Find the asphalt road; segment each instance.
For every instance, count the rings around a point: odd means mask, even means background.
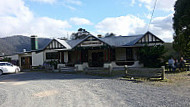
[[[0,76],[0,107],[137,107],[141,106],[148,107],[158,106],[177,107],[190,107],[190,98],[189,94],[178,93],[178,92],[172,90],[171,87],[161,87],[149,85],[142,83],[136,83],[129,81],[120,80],[111,78],[105,78],[86,75],[80,74],[74,74],[52,73],[33,72],[29,73],[25,73],[13,74],[4,75]]]

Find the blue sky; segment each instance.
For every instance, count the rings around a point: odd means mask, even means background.
[[[55,38],[62,37],[77,31],[77,29],[81,27],[85,29],[95,35],[108,33],[112,32],[118,35],[130,35],[144,33],[146,32],[152,10],[153,5],[155,0],[2,0],[0,3],[0,18],[1,22],[0,33],[0,37],[10,36],[15,35],[26,35],[28,36],[33,35],[37,35],[40,37],[46,37]],[[162,39],[167,42],[171,42],[173,33],[172,27],[173,7],[175,0],[158,0],[156,8],[151,25],[149,31],[150,31]]]

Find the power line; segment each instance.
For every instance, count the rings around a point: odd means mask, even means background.
[[[148,25],[147,31],[149,31],[149,29],[153,16],[157,2],[157,0],[155,0],[154,7],[152,12],[150,21]]]

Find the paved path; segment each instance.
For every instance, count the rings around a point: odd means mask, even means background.
[[[130,81],[126,81],[108,78],[104,78],[91,76],[80,74],[74,74],[52,73],[42,73],[33,72],[29,73],[24,73],[4,75],[0,76],[0,107],[137,107],[141,106],[148,107],[158,106],[177,107],[181,106],[184,107],[190,107],[190,98],[189,94],[184,94],[173,91],[168,87],[160,87],[149,85],[142,83],[134,83]]]

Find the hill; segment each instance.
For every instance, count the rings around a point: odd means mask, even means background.
[[[0,38],[0,56],[3,52],[6,55],[14,54],[16,52],[22,52],[24,48],[25,49],[28,51],[32,50],[31,49],[31,46],[30,37],[19,35],[16,36],[7,37],[3,38]],[[47,38],[38,38],[38,41],[39,49],[43,48],[44,46],[48,44],[51,39]]]
[[[179,58],[179,56],[177,52],[173,49],[172,43],[164,43],[165,48],[166,52],[164,55],[168,58],[170,58],[172,56],[175,58]]]

